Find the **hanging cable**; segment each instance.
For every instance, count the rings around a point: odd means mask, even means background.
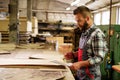
[[[112,0],[110,0],[110,15],[109,28],[109,49],[108,53],[110,53],[110,40],[111,34],[110,36],[111,32],[110,34],[112,27],[111,29],[112,24],[111,26],[111,21],[112,9]]]
[[[106,60],[106,66],[107,78],[108,80],[112,80],[112,62],[111,64],[112,61],[111,56],[112,54],[110,50],[111,46],[110,48],[111,44],[111,40],[109,39],[111,39],[111,35],[112,27],[111,22],[112,8],[112,0],[110,0],[110,15],[109,28],[108,41],[108,50],[109,48]]]

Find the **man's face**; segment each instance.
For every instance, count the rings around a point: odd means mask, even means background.
[[[76,22],[77,20],[78,27],[82,29],[82,30],[86,30],[88,26],[88,22],[87,24],[86,18],[85,18],[80,14],[76,14],[75,17]]]

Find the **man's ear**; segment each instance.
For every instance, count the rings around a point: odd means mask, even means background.
[[[90,18],[91,17],[86,16],[88,17],[85,18],[86,22],[89,22]]]
[[[90,17],[87,16],[86,19],[86,21],[89,21]]]

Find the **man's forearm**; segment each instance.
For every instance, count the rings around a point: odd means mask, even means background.
[[[84,61],[79,61],[72,64],[74,65],[70,66],[71,69],[76,70],[77,70],[83,67],[87,67],[91,65],[90,64],[88,60]]]
[[[90,66],[89,60],[85,60],[87,61],[81,61],[79,62],[81,67],[86,67]]]

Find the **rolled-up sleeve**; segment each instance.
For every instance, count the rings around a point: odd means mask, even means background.
[[[105,54],[106,54],[108,50],[106,40],[105,42],[105,37],[103,33],[99,31],[93,36],[92,40],[91,38],[92,51],[94,55],[93,57],[89,57],[89,59],[88,59],[91,65],[100,64],[103,60],[105,56]]]

